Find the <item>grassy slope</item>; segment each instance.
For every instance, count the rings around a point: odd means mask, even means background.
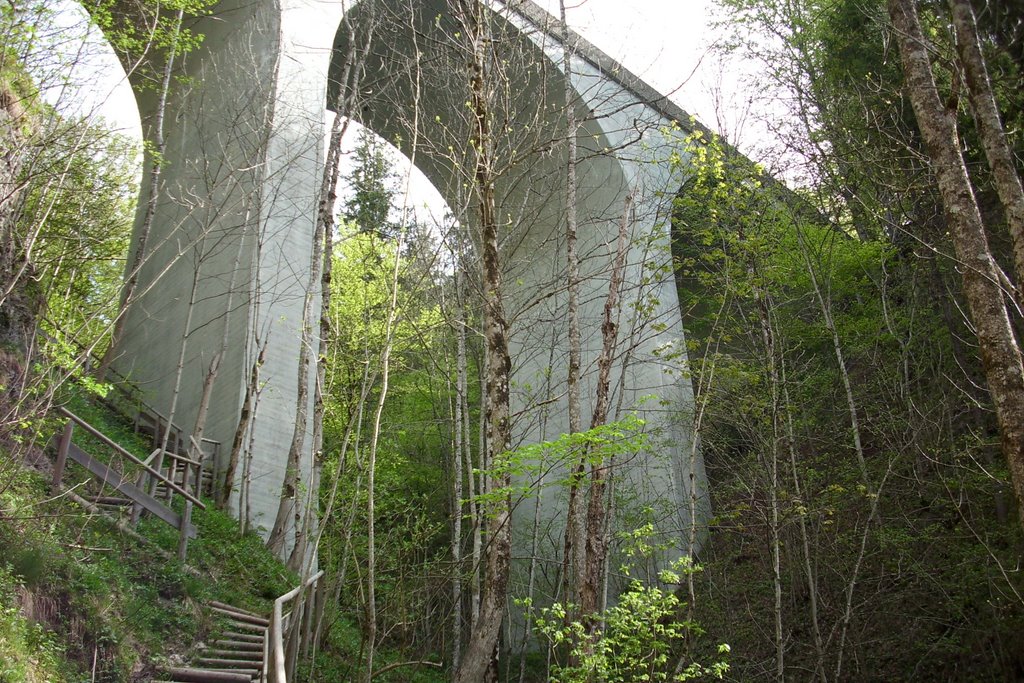
[[[193,647],[219,627],[201,605],[208,600],[219,600],[268,615],[273,599],[293,587],[298,578],[267,552],[260,538],[252,533],[240,537],[235,519],[211,508],[193,511],[198,537],[189,544],[188,564],[200,573],[196,576],[172,559],[122,533],[107,517],[90,514],[68,499],[49,497],[47,473],[17,466],[0,447],[0,683],[95,680],[113,682],[150,680],[156,666],[167,661],[183,662]],[[359,627],[341,615],[330,620],[324,651],[318,654],[314,680],[331,681],[352,679],[363,654]],[[115,413],[79,395],[68,395],[68,408],[139,457],[148,455],[149,444]],[[435,683],[446,679],[437,668],[422,665],[397,668],[374,679],[383,682]],[[177,531],[160,521],[149,517],[141,521],[136,531],[172,555],[177,545]],[[98,458],[108,459],[105,447],[79,429],[74,442]],[[69,463],[65,483],[71,485],[89,479],[78,466]],[[383,651],[377,656],[378,668],[405,659],[396,652]],[[52,420],[41,429],[44,435],[58,433],[63,424]]]
[[[260,539],[252,533],[239,538],[237,523],[228,516],[210,509],[193,514],[200,536],[190,544],[188,561],[199,573],[198,577],[148,544],[143,544],[119,531],[106,517],[89,514],[66,498],[50,499],[45,473],[18,467],[4,451],[0,460],[0,558],[0,683],[94,679],[98,681],[148,680],[155,666],[171,657],[187,657],[191,646],[218,626],[199,606],[212,598],[268,614],[272,599],[292,587],[297,578],[266,552]],[[78,397],[72,397],[71,409],[138,455],[145,455],[146,444],[113,414]],[[173,552],[177,544],[177,532],[156,519],[145,519],[137,530],[156,545]],[[106,457],[96,441],[76,432],[75,442],[98,457]],[[78,466],[68,465],[68,483],[86,480]]]

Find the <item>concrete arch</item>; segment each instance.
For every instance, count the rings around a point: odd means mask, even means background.
[[[244,385],[254,358],[266,343],[265,388],[255,426],[252,504],[259,525],[272,525],[294,418],[299,329],[321,175],[325,95],[329,102],[346,44],[337,8],[295,0],[251,3],[223,0],[215,17],[199,19],[196,28],[207,35],[201,49],[183,59],[180,72],[192,80],[173,95],[166,132],[168,144],[160,207],[139,284],[146,290],[130,313],[118,364],[147,390],[157,407],[169,405],[183,332],[189,330],[178,410],[180,424],[191,425],[212,351],[227,334],[230,352],[222,366],[206,431],[228,447],[238,419]],[[581,121],[578,213],[583,267],[584,380],[592,387],[610,254],[627,195],[634,201],[628,220],[633,239],[628,258],[619,361],[613,373],[613,404],[623,413],[635,409],[647,422],[652,444],[623,470],[620,492],[630,490],[634,505],[620,510],[631,525],[650,515],[665,539],[679,542],[688,524],[689,484],[697,481],[700,508],[705,506],[703,467],[688,437],[686,410],[692,402],[683,370],[685,355],[678,305],[669,260],[666,200],[680,184],[670,168],[663,127],[689,118],[636,78],[575,36],[578,53],[571,80]],[[564,429],[565,304],[564,275],[565,78],[560,68],[561,38],[550,17],[527,1],[494,14],[495,50],[503,69],[502,154],[511,161],[498,186],[512,329],[517,440],[523,444],[556,438]],[[473,221],[466,174],[465,74],[444,0],[415,3],[413,12],[396,0],[379,3],[387,17],[365,63],[358,118],[404,151],[417,138],[416,162],[466,224]],[[541,506],[543,555],[553,558],[562,545],[557,486],[551,486]],[[530,528],[535,502],[521,501],[516,526]],[[154,112],[152,96],[138,92],[144,122]],[[558,479],[558,468],[545,474],[549,482]],[[515,554],[530,555],[533,549],[520,546]]]
[[[668,257],[664,202],[675,194],[667,162],[669,144],[659,129],[671,121],[584,56],[573,66],[579,152],[577,209],[581,257],[584,370],[584,421],[589,420],[601,337],[600,328],[612,251],[628,195],[637,203],[629,218],[634,244],[630,251],[623,323],[624,339],[615,373],[613,404],[620,417],[635,409],[648,423],[652,447],[619,473],[632,501],[621,510],[622,525],[637,524],[649,508],[662,541],[675,542],[677,554],[686,536],[691,443],[683,412],[692,401],[679,358],[669,361],[659,350],[682,347],[682,330],[671,270],[651,276]],[[516,10],[498,10],[492,18],[494,61],[502,66],[493,83],[501,110],[494,115],[506,132],[497,143],[497,157],[510,160],[497,185],[499,214],[505,217],[503,253],[512,326],[514,409],[520,414],[515,433],[521,445],[554,439],[567,429],[564,389],[568,342],[564,321],[566,268],[564,237],[567,145],[565,81],[560,41],[539,11],[523,15]],[[417,164],[467,223],[473,222],[472,178],[466,66],[456,34],[460,30],[441,0],[419,3],[411,17],[406,3],[396,0],[376,4],[378,25],[365,60],[354,116],[381,136],[399,141],[407,153],[412,140],[417,140]],[[544,474],[525,477],[546,488],[543,502],[534,497],[519,501],[515,512],[514,555],[524,558],[537,554],[549,562],[562,554],[565,488],[554,484],[566,475],[562,467],[546,463]],[[333,103],[350,45],[346,27],[336,37],[328,101]],[[555,598],[557,582],[540,578],[533,582],[539,604]],[[530,563],[522,562],[514,573],[512,594],[525,595]],[[535,548],[531,540],[536,505],[540,505],[540,540]],[[371,21],[357,11],[353,26]]]

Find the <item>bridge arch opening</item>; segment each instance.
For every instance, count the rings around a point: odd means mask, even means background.
[[[672,180],[656,166],[666,141],[657,128],[668,123],[663,116],[637,110],[638,95],[626,93],[590,62],[582,59],[567,101],[566,77],[560,62],[562,45],[552,27],[511,11],[492,14],[490,49],[494,69],[485,85],[493,93],[494,157],[499,167],[496,189],[505,281],[514,284],[505,291],[513,361],[514,447],[554,439],[567,430],[564,378],[568,349],[565,236],[568,105],[574,107],[578,124],[577,211],[581,262],[584,423],[592,412],[602,312],[617,231],[625,220],[631,237],[620,325],[622,332],[613,383],[614,420],[636,412],[649,423],[650,446],[644,452],[623,454],[618,481],[633,495],[620,498],[619,529],[652,521],[660,540],[675,544],[666,556],[682,553],[689,514],[687,504],[690,466],[701,467],[685,425],[690,389],[670,354],[658,355],[667,345],[682,351],[681,331],[674,290],[664,289],[653,267],[667,259],[667,216]],[[405,3],[388,0],[373,4],[373,12],[358,4],[335,36],[327,93],[329,107],[338,108],[339,93],[351,96],[342,106],[359,122],[400,145],[433,183],[471,235],[477,219],[468,70],[462,29],[443,0],[420,3],[411,12]],[[533,490],[515,501],[512,555],[541,563],[519,560],[513,572],[512,596],[524,597],[532,584],[536,605],[552,602],[560,592],[555,570],[563,551],[566,462],[536,462],[537,472],[522,479]],[[651,561],[651,578],[666,557]],[[523,615],[517,616],[515,630],[523,629]]]
[[[201,47],[180,61],[181,86],[168,103],[166,165],[151,250],[139,274],[148,291],[129,313],[119,366],[161,402],[170,403],[184,330],[189,330],[178,407],[185,425],[194,419],[213,352],[226,338],[230,357],[220,368],[207,425],[208,434],[228,447],[237,428],[247,378],[261,352],[263,392],[254,431],[252,506],[255,526],[272,526],[296,416],[296,383],[303,300],[310,287],[310,259],[323,162],[325,102],[336,102],[340,82],[357,95],[351,115],[412,158],[441,194],[455,217],[472,234],[475,211],[466,89],[469,76],[457,26],[441,0],[410,4],[387,0],[376,3],[381,20],[360,68],[343,77],[349,34],[330,3],[221,1],[215,18],[200,19],[195,27],[206,35]],[[671,179],[659,130],[677,116],[652,103],[661,97],[582,43],[569,94],[580,122],[577,212],[580,231],[585,423],[591,410],[603,306],[618,227],[625,221],[630,235],[612,399],[617,418],[634,411],[647,421],[652,447],[623,459],[634,464],[620,470],[622,486],[636,494],[631,523],[649,516],[664,538],[678,540],[686,527],[691,467],[700,467],[685,424],[690,395],[681,367],[684,347],[665,229]],[[492,49],[496,157],[501,166],[496,184],[511,331],[516,446],[552,439],[565,431],[563,370],[566,357],[564,244],[566,143],[566,79],[561,70],[560,34],[538,9],[526,1],[494,15]],[[536,505],[542,505],[544,557],[556,557],[561,547],[556,468],[552,468],[543,502],[535,497],[519,502],[516,525],[529,529]],[[350,10],[356,44],[365,44],[366,3]],[[138,92],[144,122],[151,117],[156,100]],[[308,11],[325,14],[311,26]],[[311,469],[306,451],[303,476]]]

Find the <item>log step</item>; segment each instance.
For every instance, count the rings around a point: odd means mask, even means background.
[[[96,505],[113,506],[120,506],[133,504],[130,499],[126,498],[107,496],[91,496],[86,498],[88,500]]]
[[[261,652],[263,648],[262,640],[256,641],[216,640],[211,643],[211,647],[216,649],[236,651],[237,652]]]
[[[258,671],[262,662],[262,657],[255,663],[251,660],[243,660],[212,657],[200,657],[195,662],[202,667],[221,670],[226,669],[242,672],[251,670]]]
[[[264,637],[263,633],[256,634],[227,631],[219,634],[220,638],[225,641],[243,641],[251,643],[257,643],[262,644]]]
[[[265,628],[269,626],[269,620],[263,617],[241,613],[233,610],[228,610],[210,605],[210,610],[227,617],[235,623],[246,624],[250,626],[256,626],[261,628]]]
[[[237,660],[245,662],[251,662],[253,661],[262,662],[263,650],[243,651],[236,650],[216,649],[211,648],[202,651],[204,656],[200,661],[204,661],[207,657],[217,660],[221,659],[226,660]]]
[[[252,635],[256,637],[262,637],[263,632],[268,628],[265,626],[236,620],[223,615],[219,615],[228,620],[228,628],[244,632],[247,631]]]
[[[252,678],[259,672],[239,671],[223,671],[186,667],[168,667],[162,671],[170,677],[172,681],[187,683],[250,683]]]
[[[248,610],[224,603],[212,600],[208,604],[212,607],[256,618],[265,620],[265,618],[261,615]]]

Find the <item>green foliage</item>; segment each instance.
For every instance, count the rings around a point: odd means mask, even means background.
[[[160,73],[162,62],[172,55],[179,57],[200,47],[204,36],[191,30],[179,17],[180,12],[183,18],[201,17],[211,13],[216,0],[168,0],[140,2],[127,6],[114,0],[102,0],[88,5],[88,10],[93,22],[101,29],[125,68],[132,70],[136,87],[158,88],[161,82]]]
[[[844,631],[848,590],[853,595],[842,653],[843,676],[849,679],[1011,679],[1022,661],[1019,647],[1002,645],[1024,619],[1020,577],[1001,571],[1019,552],[1020,536],[1004,503],[1009,480],[998,454],[991,417],[969,405],[988,398],[975,392],[981,364],[964,342],[972,334],[957,314],[956,273],[927,249],[922,259],[895,234],[891,238],[871,222],[895,206],[860,202],[864,215],[837,209],[828,183],[809,198],[836,219],[831,225],[812,219],[786,198],[758,186],[759,171],[731,157],[714,139],[682,141],[679,158],[694,164],[675,206],[673,250],[687,330],[693,386],[705,413],[700,434],[715,513],[693,614],[710,633],[724,635],[736,651],[730,674],[743,681],[768,675],[764,664],[774,660],[774,571],[766,527],[774,500],[778,506],[781,564],[780,589],[786,672],[813,671],[817,660],[809,591],[815,591],[818,625],[824,636],[824,671],[834,671],[841,654],[838,642],[827,635]],[[855,456],[843,372],[851,383],[869,483],[878,495],[880,524],[867,524],[873,502]],[[928,197],[913,198],[909,186],[904,200],[927,214]],[[807,28],[806,40],[821,39],[822,25]],[[855,42],[850,25],[833,36]],[[842,369],[835,355],[833,330],[843,353]],[[971,652],[989,651],[983,668]],[[744,3],[781,10],[783,3]],[[821,24],[843,19],[823,12]],[[862,155],[878,153],[867,139]],[[814,568],[810,585],[804,563]],[[908,171],[890,167],[893,178]]]
[[[350,175],[345,179],[353,194],[345,201],[344,218],[356,225],[359,232],[373,234],[383,239],[392,239],[396,236],[398,227],[390,219],[395,194],[393,164],[383,143],[366,127],[360,130],[355,155],[355,165]]]
[[[140,544],[123,534],[105,517],[84,516],[81,509],[63,497],[50,498],[46,479],[23,469],[5,453],[1,460],[4,479],[0,492],[0,554],[9,568],[0,572],[0,626],[10,622],[10,641],[0,627],[0,655],[11,641],[13,655],[0,660],[12,667],[11,680],[79,680],[90,672],[95,657],[98,681],[128,681],[140,671],[148,671],[169,654],[184,652],[218,625],[200,610],[201,603],[215,599],[267,614],[272,599],[292,588],[299,579],[268,553],[261,539],[254,534],[239,536],[237,523],[229,516],[211,508],[194,510],[192,519],[200,535],[189,544],[189,565],[202,572],[198,575],[173,559],[178,533],[161,521],[143,517],[137,530],[157,546]],[[139,456],[148,454],[149,445],[132,432],[130,424],[86,394],[70,395],[70,408]],[[110,449],[78,429],[74,440],[100,459],[110,459]],[[53,659],[61,672],[44,678],[21,678],[20,662],[33,662],[49,671]],[[10,611],[6,596],[5,570],[15,577],[22,609]],[[67,482],[78,476],[85,487],[88,478],[69,465]],[[38,624],[31,632],[23,630],[21,614]],[[63,425],[55,420],[42,422],[54,433]]]
[[[19,589],[23,590],[23,580],[13,572],[9,566],[0,565],[0,681],[7,683],[31,683],[64,680],[66,676],[62,665],[63,653],[57,640],[38,623],[31,623],[17,606]]]
[[[501,481],[506,474],[512,478],[513,484],[508,487],[496,487],[485,493],[478,493],[471,502],[483,503],[486,509],[510,496],[514,497],[533,494],[548,486],[569,487],[575,483],[571,471],[562,479],[545,478],[541,475],[554,470],[563,469],[568,470],[582,458],[585,465],[597,465],[617,457],[626,457],[644,450],[648,444],[648,437],[644,430],[646,422],[631,412],[620,420],[595,427],[585,431],[561,435],[555,440],[525,445],[505,453],[487,470],[475,469],[474,475],[486,474],[493,481]]]
[[[571,608],[558,603],[542,609],[534,621],[537,632],[547,639],[556,652],[567,649],[567,664],[554,666],[549,680],[558,683],[631,683],[635,681],[684,681],[705,678],[721,679],[730,667],[723,659],[707,664],[684,660],[687,640],[702,632],[697,624],[682,616],[685,606],[673,592],[661,586],[649,586],[634,578],[615,604],[600,614],[597,627],[590,629],[581,621],[567,621]],[[661,572],[658,578],[663,586],[678,586],[682,581],[681,575],[699,572],[689,557],[683,557]],[[726,655],[730,648],[723,644],[718,646],[718,656]],[[531,604],[526,600],[519,603],[529,610]],[[641,542],[633,548],[649,546],[646,542]]]
[[[102,353],[117,309],[125,256],[132,229],[138,186],[139,163],[137,146],[125,138],[88,123],[66,121],[67,134],[57,137],[55,143],[46,147],[37,161],[37,168],[51,178],[51,182],[32,186],[26,198],[24,220],[39,221],[39,243],[34,260],[46,298],[46,328],[54,339],[74,340],[67,350],[81,367],[83,348]]]
[[[177,563],[167,561],[122,535],[105,520],[83,516],[78,508],[61,498],[45,501],[47,488],[40,475],[8,472],[8,484],[0,501],[0,555],[10,560],[9,570],[18,584],[22,613],[36,624],[27,661],[56,662],[61,676],[23,680],[76,680],[95,665],[97,680],[129,681],[133,671],[147,665],[150,657],[169,648],[181,648],[196,637],[200,623],[193,599],[204,597],[203,583],[192,580]]]

